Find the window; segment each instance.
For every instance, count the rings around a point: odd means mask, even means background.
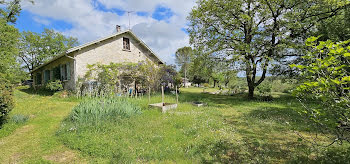
[[[67,80],[70,80],[70,65],[71,64],[68,63],[60,65],[60,73],[61,79],[60,77],[61,81]]]
[[[130,42],[128,38],[123,38],[123,50],[130,50]]]

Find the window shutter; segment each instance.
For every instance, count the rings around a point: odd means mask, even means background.
[[[70,67],[70,63],[69,61],[66,65],[67,73],[67,80],[70,80],[71,78],[71,72]]]
[[[64,79],[64,74],[63,65],[60,65],[60,80],[63,81]]]

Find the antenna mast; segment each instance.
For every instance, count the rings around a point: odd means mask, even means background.
[[[127,11],[128,15],[129,23],[129,31],[131,29],[130,20],[130,13],[135,12],[133,11]]]

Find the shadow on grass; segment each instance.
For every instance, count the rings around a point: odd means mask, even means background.
[[[36,95],[45,96],[52,96],[55,92],[43,89],[36,89],[27,87],[23,88],[25,87],[21,88],[19,88],[19,90],[28,94]]]
[[[287,94],[283,94],[268,101],[264,101],[264,97],[254,96],[257,98],[253,99],[248,99],[247,94],[224,95],[218,95],[206,93],[201,93],[197,92],[197,93],[183,91],[179,96],[179,101],[182,102],[188,102],[199,101],[206,102],[209,106],[218,107],[225,107],[225,105],[230,107],[242,105],[247,106],[261,105],[265,106],[269,106],[270,104],[274,104],[284,106],[288,106],[286,105],[291,104],[299,106],[299,102],[292,96]],[[261,104],[264,103],[266,104]]]
[[[282,147],[279,143],[272,143],[261,141],[255,139],[249,138],[244,138],[242,141],[234,143],[222,140],[211,142],[206,143],[195,147],[195,154],[201,157],[201,163],[268,163],[274,161],[292,160],[292,154],[298,153],[298,150],[305,149],[306,146],[300,143],[294,143],[294,142]]]
[[[310,127],[309,125],[311,124],[307,119],[303,117],[293,109],[284,107],[285,108],[271,107],[266,107],[262,108],[259,108],[255,110],[253,110],[244,116],[247,118],[251,118],[260,120],[273,121],[280,124],[289,125],[291,126],[293,130],[297,130],[310,131]]]
[[[288,163],[299,164],[304,163],[313,164],[317,164],[321,163],[326,164],[349,164],[350,162],[350,147],[349,145],[347,146],[337,146],[329,147],[324,150],[321,151],[319,150],[320,153],[311,155],[312,154],[302,154],[298,156],[295,156],[294,158],[287,162]]]

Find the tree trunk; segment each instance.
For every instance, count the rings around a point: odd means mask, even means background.
[[[248,89],[249,87],[248,94],[248,98],[250,99],[254,99],[254,92],[255,88],[254,83],[248,83]]]
[[[186,66],[184,69],[185,77],[184,81],[186,89],[187,87],[188,89],[187,82],[187,74],[186,70],[187,72],[186,68]]]

